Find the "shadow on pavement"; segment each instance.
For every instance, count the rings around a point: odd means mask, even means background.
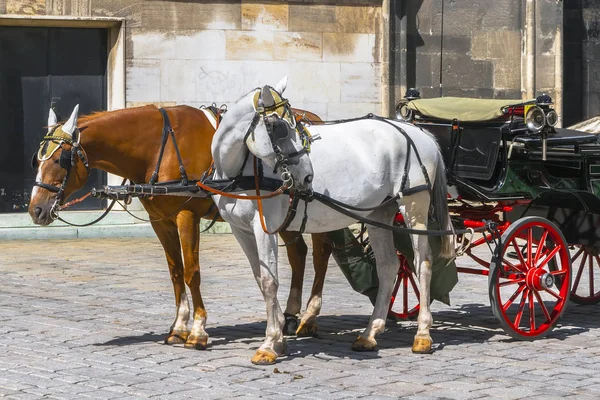
[[[464,304],[459,307],[455,306],[433,312],[434,322],[431,332],[434,339],[434,351],[441,351],[444,347],[465,344],[484,343],[495,337],[504,342],[513,342],[517,341],[505,333],[494,316],[490,305],[476,304]],[[350,350],[352,343],[368,323],[369,315],[324,315],[319,318],[319,334],[315,337],[303,338],[291,336],[287,337],[288,349],[288,357],[304,357],[308,355],[319,357],[344,357],[358,360],[379,358],[378,352],[354,352]],[[266,325],[264,321],[229,325],[222,325],[206,328],[210,336],[209,349],[223,346],[240,345],[258,347],[262,342]],[[570,336],[588,331],[600,324],[600,308],[592,306],[583,307],[570,303],[563,317],[553,331],[547,334],[547,338],[563,340]],[[377,337],[379,350],[399,348],[410,348],[417,328],[417,321],[392,321],[388,320],[385,333]],[[125,346],[145,342],[162,342],[167,332],[159,333],[150,332],[141,335],[118,337],[106,342],[94,344],[98,346]]]

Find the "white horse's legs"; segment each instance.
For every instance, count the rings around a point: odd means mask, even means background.
[[[377,344],[375,336],[383,332],[385,328],[385,324],[395,278],[398,272],[399,264],[394,244],[392,232],[371,226],[369,228],[369,240],[373,249],[376,261],[379,284],[374,310],[366,328],[352,345],[352,349],[358,351],[369,351],[374,350]],[[395,204],[390,207],[376,211],[368,218],[387,224],[391,224],[397,209]]]
[[[412,241],[415,258],[414,263],[419,277],[420,295],[419,301],[420,307],[417,321],[418,325],[417,333],[414,340],[412,350],[415,353],[430,353],[432,349],[432,339],[430,336],[429,331],[433,321],[430,309],[430,285],[432,273],[432,256],[427,235],[412,235]],[[413,195],[408,198],[411,202],[403,201],[405,208],[405,220],[408,226],[414,229],[426,230],[427,227],[430,199],[429,193],[424,191]]]
[[[255,364],[273,364],[278,356],[285,354],[285,340],[283,336],[284,317],[277,298],[278,283],[277,262],[277,235],[266,235],[260,227],[254,229],[254,233],[244,231],[232,225],[232,231],[245,253],[250,263],[255,278],[266,302],[267,319],[266,338],[251,360]]]

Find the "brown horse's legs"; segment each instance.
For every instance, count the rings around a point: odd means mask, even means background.
[[[297,232],[281,231],[280,236],[284,243],[289,244],[286,246],[288,258],[292,271],[292,276],[290,290],[287,302],[286,309],[284,313],[286,319],[283,331],[285,335],[294,335],[298,327],[298,316],[301,310],[303,282],[308,248],[301,235],[299,237]]]
[[[307,308],[302,318],[300,325],[296,331],[296,335],[301,336],[314,336],[318,331],[317,317],[320,313],[322,304],[322,295],[325,277],[327,270],[329,258],[333,248],[323,240],[323,234],[312,234],[313,252],[313,259],[315,275],[310,298],[307,304]]]
[[[200,219],[193,211],[185,210],[179,213],[176,218],[184,261],[184,279],[190,291],[193,307],[193,325],[190,334],[186,340],[185,347],[189,348],[202,350],[206,348],[208,340],[208,335],[205,330],[207,314],[203,302],[200,290],[201,279],[199,265],[199,247],[200,231],[199,225]]]
[[[172,221],[165,220],[160,222],[153,222],[152,226],[164,249],[169,269],[174,291],[176,308],[176,316],[168,335],[165,339],[165,343],[170,344],[177,344],[184,343],[188,337],[189,333],[187,326],[190,312],[185,287],[183,270],[183,266],[179,236],[176,225]]]

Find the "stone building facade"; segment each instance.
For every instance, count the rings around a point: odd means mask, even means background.
[[[106,108],[110,110],[147,104],[174,105],[231,104],[250,89],[266,83],[273,85],[283,76],[289,76],[287,96],[293,106],[313,111],[325,119],[352,117],[373,113],[392,117],[395,105],[409,87],[418,87],[424,97],[453,96],[528,99],[545,92],[551,95],[565,125],[600,114],[600,50],[600,0],[227,0],[0,0],[0,26],[101,28],[107,30]]]
[[[129,107],[150,103],[195,105],[231,103],[256,86],[268,83],[273,85],[284,76],[289,75],[288,95],[294,106],[310,109],[324,118],[341,118],[369,112],[381,112],[382,13],[382,0],[297,1],[184,1],[84,0],[0,0],[0,14],[60,17],[80,17],[85,20],[104,19],[122,20],[126,50],[125,105]]]

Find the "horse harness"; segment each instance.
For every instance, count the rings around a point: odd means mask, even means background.
[[[58,163],[60,167],[67,171],[60,186],[57,186],[35,181],[33,185],[57,194],[56,199],[51,211],[54,217],[58,217],[56,213],[58,207],[63,199],[66,186],[72,169],[77,164],[77,157],[81,160],[88,174],[90,173],[89,162],[86,154],[80,144],[80,132],[77,127],[72,135],[63,131],[60,125],[55,125],[48,134],[44,136],[40,145],[38,152],[33,154],[31,162],[32,168],[36,169],[36,160],[40,162],[49,160],[58,149],[62,149]],[[64,144],[69,144],[72,148],[68,150],[64,148]]]

